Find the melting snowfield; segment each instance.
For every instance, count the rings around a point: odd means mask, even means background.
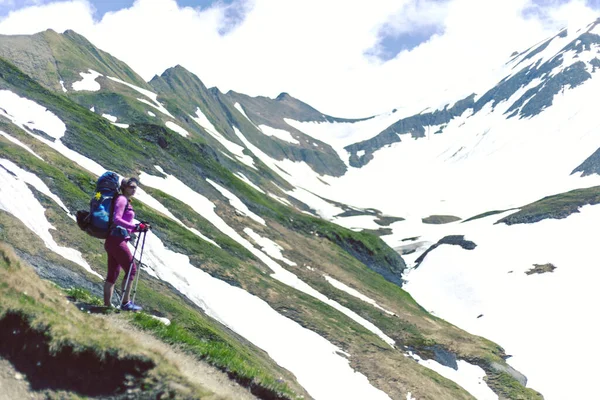
[[[511,357],[508,363],[528,377],[528,386],[541,392],[546,399],[593,398],[596,392],[597,360],[600,356],[600,349],[593,345],[600,335],[600,328],[595,317],[600,299],[597,284],[600,280],[600,270],[597,266],[600,255],[597,232],[600,219],[600,206],[584,206],[579,212],[561,220],[544,220],[535,224],[495,225],[506,213],[443,228],[443,234],[464,234],[466,239],[478,244],[474,250],[465,250],[455,245],[442,245],[428,254],[418,268],[405,275],[407,282],[404,287],[425,309],[473,334],[485,337],[501,345]],[[535,273],[535,265],[556,268],[551,272]],[[441,235],[424,237],[436,242]]]

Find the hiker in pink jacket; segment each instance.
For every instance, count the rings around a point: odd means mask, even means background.
[[[140,311],[142,308],[130,301],[130,292],[133,279],[137,271],[137,267],[133,259],[128,243],[131,238],[130,233],[137,231],[145,231],[150,228],[149,224],[137,224],[133,223],[135,214],[133,209],[129,200],[135,193],[137,188],[138,182],[136,178],[123,179],[120,188],[121,194],[114,199],[112,222],[109,235],[105,242],[104,247],[107,253],[108,259],[108,270],[104,288],[104,302],[105,306],[111,306],[111,300],[115,283],[122,268],[125,272],[121,288],[123,294],[122,299],[121,309],[128,311]],[[126,289],[124,286],[131,266],[131,272]]]

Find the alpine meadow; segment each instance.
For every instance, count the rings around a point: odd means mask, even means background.
[[[273,98],[207,88],[200,78],[179,64],[148,81],[127,65],[76,32],[48,30],[31,35],[0,35],[0,390],[0,399],[131,399],[400,399],[404,400],[507,399],[597,399],[598,311],[600,192],[600,18],[576,29],[565,29],[537,44],[526,43],[501,66],[504,78],[485,91],[413,113],[401,109],[357,120],[327,115],[285,92]],[[152,225],[128,242],[139,270],[133,279],[132,298],[144,308],[136,313],[102,303],[108,260],[103,241],[78,227],[76,212],[89,209],[98,179],[108,170],[122,178],[136,177],[137,193],[126,202],[135,210],[135,222]]]

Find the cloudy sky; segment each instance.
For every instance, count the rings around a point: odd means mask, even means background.
[[[275,97],[281,92],[287,92],[327,114],[342,117],[361,117],[385,112],[395,108],[407,112],[426,106],[436,107],[475,92],[481,92],[504,75],[503,65],[514,51],[521,51],[554,34],[563,27],[579,28],[599,17],[600,0],[217,0],[81,0],[61,1],[39,0],[0,0],[0,34],[32,34],[49,28],[59,32],[72,29],[88,38],[92,43],[127,63],[147,80],[178,63],[196,74],[209,87],[216,86],[223,92],[233,90],[255,96]]]

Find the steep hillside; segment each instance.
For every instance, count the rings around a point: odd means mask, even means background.
[[[137,297],[148,312],[169,318],[179,330],[164,330],[161,325],[134,320],[144,329],[219,368],[263,398],[292,398],[303,395],[318,398],[400,398],[439,399],[494,398],[496,392],[511,398],[541,398],[537,392],[524,387],[526,379],[505,362],[506,354],[500,346],[461,330],[426,312],[401,288],[404,260],[378,237],[364,232],[356,232],[308,214],[280,195],[298,190],[281,189],[275,180],[258,185],[241,172],[254,167],[282,177],[262,151],[243,138],[259,133],[250,121],[240,123],[241,111],[215,94],[214,103],[185,105],[185,99],[199,95],[190,89],[205,90],[199,81],[184,80],[178,71],[170,71],[157,86],[158,95],[124,79],[91,77],[105,91],[104,83],[111,81],[115,87],[126,87],[146,97],[139,103],[152,106],[161,116],[161,122],[134,122],[122,127],[59,92],[49,90],[8,62],[0,59],[0,228],[0,236],[43,277],[65,287],[85,288],[99,296],[107,261],[101,242],[82,233],[73,221],[74,212],[86,208],[96,177],[109,168],[124,176],[139,175],[142,188],[132,202],[138,219],[151,221],[154,228],[147,238]],[[203,106],[208,115],[237,115],[210,123],[218,130],[233,131],[243,144],[237,158],[222,159],[223,140],[216,149],[201,135],[183,128],[185,118],[178,111],[190,112]],[[208,340],[216,347],[204,347]]]
[[[79,289],[64,291],[38,277],[32,267],[19,258],[10,247],[3,243],[0,246],[0,279],[3,285],[0,290],[3,300],[0,310],[0,357],[9,361],[26,376],[29,386],[19,390],[14,387],[20,384],[19,380],[0,378],[4,396],[17,395],[39,398],[62,398],[80,395],[101,398],[129,398],[133,395],[139,398],[161,397],[214,399],[218,398],[249,399],[255,398],[248,391],[230,381],[225,374],[199,359],[188,356],[161,342],[136,327],[138,325],[169,333],[171,337],[183,329],[165,319],[159,320],[144,314],[132,315],[99,312],[100,308],[81,301],[101,302]],[[205,347],[216,346],[216,338],[227,339],[223,331],[214,330],[214,336]],[[22,232],[34,243],[39,240],[35,235]],[[84,314],[79,308],[89,311]]]
[[[317,173],[339,176],[345,172],[345,166],[334,151],[326,144],[309,141],[307,137],[299,132],[296,138],[289,131],[290,127],[284,124],[282,119],[273,118],[268,121],[277,120],[281,123],[264,122],[268,115],[274,113],[279,117],[282,112],[281,107],[277,107],[284,98],[271,102],[258,113],[265,116],[255,124],[245,110],[244,105],[255,105],[258,101],[243,95],[223,94],[216,88],[208,90],[198,78],[180,66],[166,70],[160,77],[156,76],[149,82],[168,103],[171,109],[176,109],[176,115],[185,115],[186,122],[192,119],[211,135],[222,135],[227,139],[239,145],[243,144],[234,128],[241,130],[247,139],[271,157],[278,160],[286,159],[308,163]],[[286,106],[284,111],[302,112],[310,107],[304,104],[304,108]],[[240,97],[246,100],[240,106]],[[294,100],[294,105],[303,103]]]
[[[48,89],[59,92],[72,90],[75,82],[81,81],[80,72],[86,73],[90,67],[101,74],[117,77],[144,88],[148,87],[145,81],[124,63],[105,52],[96,48],[87,39],[71,30],[67,30],[63,35],[50,30],[31,35],[18,35],[14,36],[0,35],[0,56],[9,60]]]

